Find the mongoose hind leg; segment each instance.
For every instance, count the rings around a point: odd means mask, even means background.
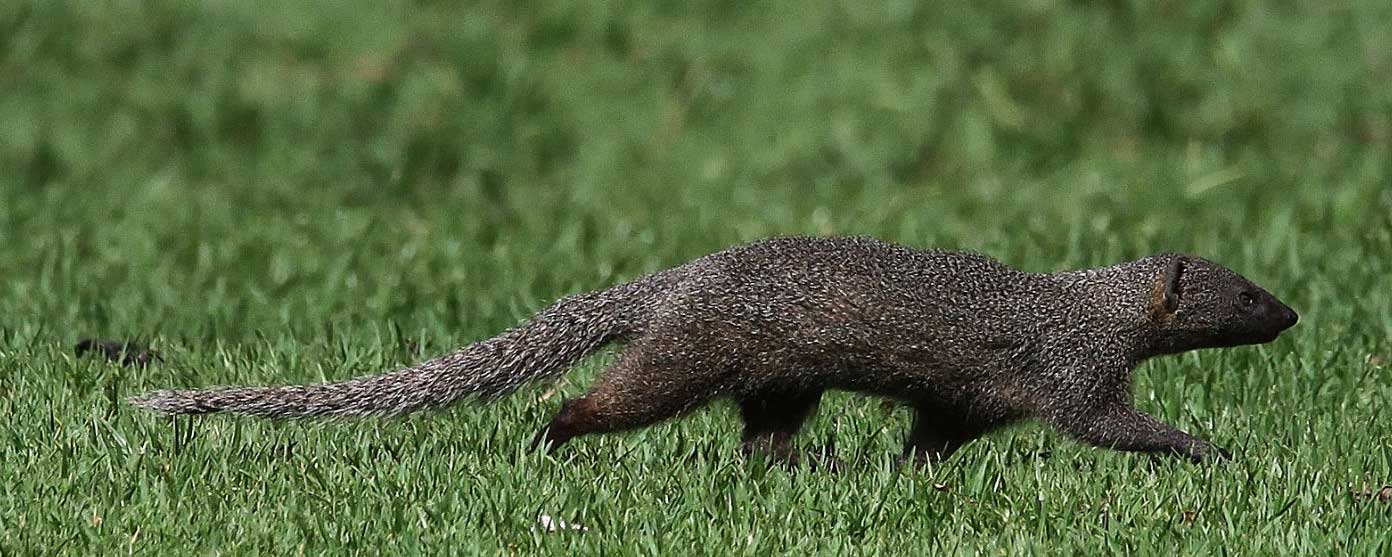
[[[713,374],[669,361],[659,361],[648,357],[640,347],[632,346],[596,382],[589,392],[582,397],[565,402],[556,416],[532,439],[531,448],[545,447],[553,451],[570,440],[581,435],[629,430],[654,424],[702,406],[716,394],[716,389],[709,384]]]
[[[822,394],[822,390],[771,390],[739,398],[738,403],[745,426],[742,441],[742,449],[748,454],[761,454],[775,461],[788,466],[795,466],[803,459],[793,445],[792,439],[809,416],[814,412]],[[833,469],[837,464],[827,455],[823,455],[824,463]]]

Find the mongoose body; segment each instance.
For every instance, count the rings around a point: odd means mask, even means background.
[[[626,346],[586,395],[567,402],[534,442],[554,448],[579,435],[632,429],[678,416],[718,398],[734,399],[745,422],[744,446],[789,461],[797,459],[790,440],[829,388],[902,399],[916,411],[905,454],[920,463],[942,459],[970,440],[1023,418],[1037,418],[1087,443],[1112,449],[1176,454],[1197,460],[1226,453],[1133,408],[1129,380],[1136,365],[1148,357],[1197,349],[1269,342],[1298,321],[1294,310],[1231,270],[1195,256],[1161,254],[1109,267],[1047,274],[1021,272],[980,254],[914,249],[868,238],[776,238],[730,249],[620,285],[560,300],[517,327],[434,360],[394,372],[321,385],[158,391],[133,400],[135,404],[171,414],[230,412],[272,417],[398,414],[470,398],[494,399],[532,380],[558,375],[589,353],[613,341]]]

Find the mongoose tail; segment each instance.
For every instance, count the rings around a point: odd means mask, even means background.
[[[524,323],[491,338],[468,345],[457,352],[393,372],[322,384],[263,387],[247,386],[155,391],[129,399],[130,404],[166,414],[203,414],[225,412],[273,418],[397,415],[444,406],[465,398],[492,399],[508,394],[528,382],[560,375],[581,359],[611,341],[634,333],[638,328],[636,307],[641,305],[644,291],[637,282],[559,300]]]

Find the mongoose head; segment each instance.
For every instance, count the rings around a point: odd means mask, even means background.
[[[1265,343],[1272,341],[1283,331],[1295,325],[1299,319],[1297,313],[1268,292],[1232,270],[1202,258],[1176,254],[1168,254],[1154,258],[1161,270],[1156,278],[1148,317],[1154,328],[1155,350],[1159,353],[1173,353],[1202,348],[1213,348]]]

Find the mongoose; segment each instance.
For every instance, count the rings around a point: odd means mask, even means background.
[[[633,429],[678,416],[718,398],[734,399],[744,421],[743,447],[789,463],[798,459],[790,441],[828,388],[901,399],[916,412],[904,456],[920,464],[944,459],[966,443],[997,428],[1027,418],[1036,418],[1087,444],[1119,450],[1172,454],[1196,460],[1227,457],[1226,452],[1132,407],[1129,379],[1138,363],[1150,357],[1196,349],[1267,343],[1298,321],[1297,314],[1271,294],[1231,270],[1199,257],[1169,253],[1102,268],[1045,274],[1023,272],[976,253],[914,249],[873,239],[789,237],[767,240],[722,251],[616,286],[561,299],[520,325],[448,355],[393,372],[318,385],[157,391],[131,400],[135,405],[170,414],[237,413],[268,417],[392,415],[441,406],[466,398],[495,399],[532,380],[558,376],[586,355],[611,342],[626,345],[586,395],[566,402],[532,442],[552,450],[581,435]]]

